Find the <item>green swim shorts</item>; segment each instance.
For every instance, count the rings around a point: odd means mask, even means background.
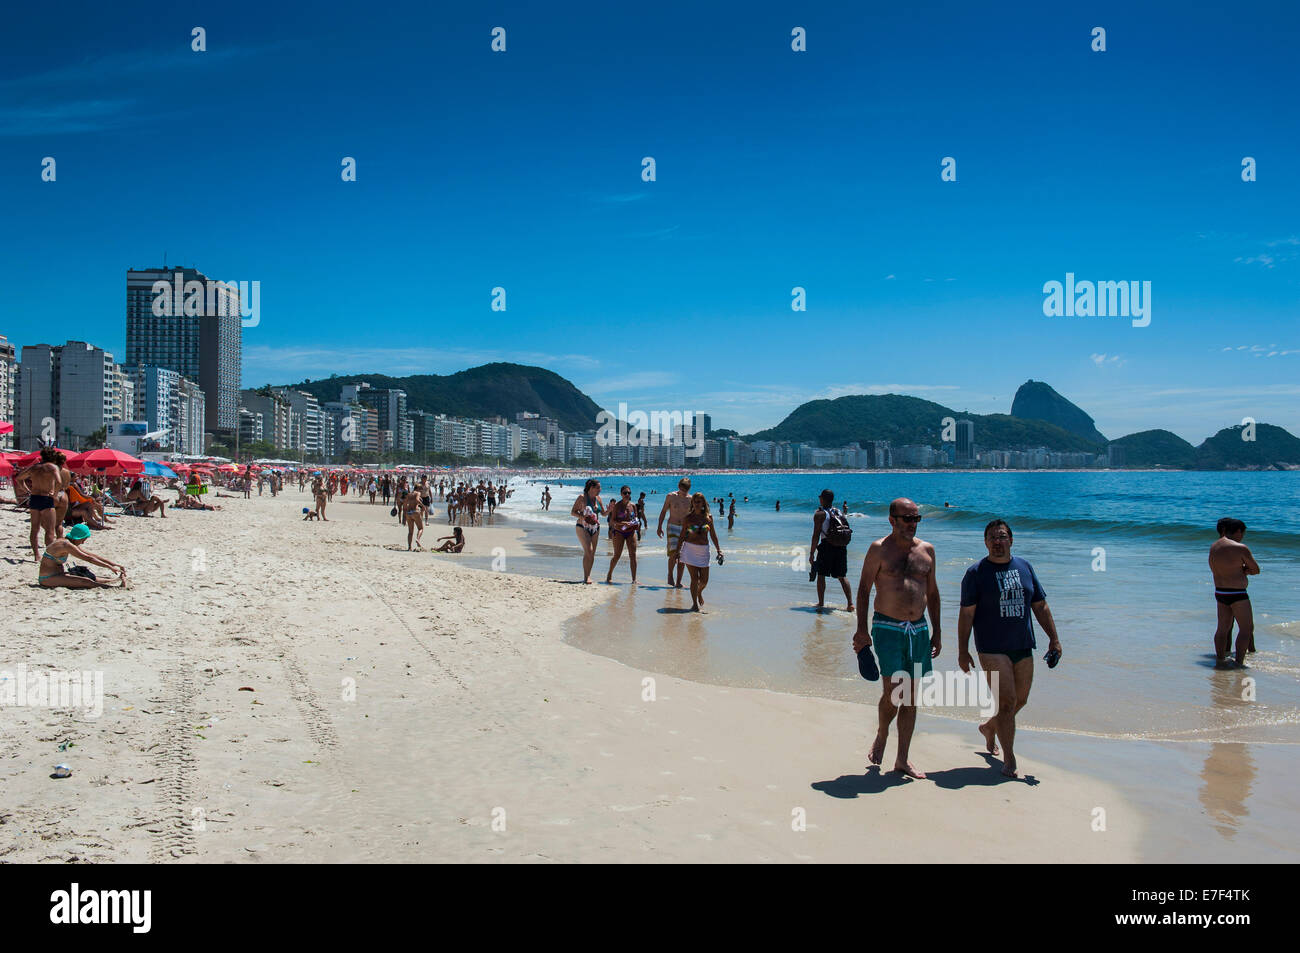
[[[928,675],[932,670],[929,626],[924,616],[913,622],[895,619],[876,611],[872,617],[871,636],[881,672],[885,677],[900,675],[914,677]]]

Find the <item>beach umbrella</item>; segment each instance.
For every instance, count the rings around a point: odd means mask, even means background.
[[[40,461],[40,451],[32,451],[32,452],[9,458],[9,463],[19,471]],[[77,454],[72,451],[64,450],[60,448],[54,448],[70,459]]]
[[[167,465],[147,459],[144,463],[144,473],[147,475],[160,477],[166,479],[177,478],[177,473]]]
[[[11,423],[0,421],[0,434],[11,433],[14,429],[14,425]]]
[[[143,461],[123,452],[109,448],[101,448],[69,457],[68,464],[69,469],[79,473],[97,473],[110,476],[136,475],[142,473],[144,469]]]

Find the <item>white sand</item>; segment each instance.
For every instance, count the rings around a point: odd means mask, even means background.
[[[1129,861],[1135,859],[1142,821],[1114,788],[1034,761],[1034,742],[1023,738],[1019,766],[1039,783],[1000,783],[978,752],[978,735],[940,734],[923,718],[911,759],[939,780],[915,782],[863,774],[875,707],[655,678],[657,701],[642,701],[644,673],[562,643],[560,624],[606,597],[611,590],[459,567],[454,556],[405,552],[405,533],[380,505],[335,502],[324,525],[300,520],[307,496],[294,489],[279,498],[213,499],[224,511],[117,520],[118,530],[96,533],[87,547],[128,566],[133,589],[84,592],[36,589],[23,513],[0,509],[4,620],[0,669],[102,670],[106,695],[102,718],[32,707],[0,709],[0,858],[9,861],[843,861]],[[513,531],[469,529],[470,552],[519,551]],[[1106,810],[1107,831],[1091,830],[1097,807]],[[49,778],[57,762],[74,769],[68,779]],[[435,519],[425,542],[448,531]],[[801,811],[807,830],[791,829]]]

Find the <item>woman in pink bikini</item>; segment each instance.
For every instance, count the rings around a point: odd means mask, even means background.
[[[606,579],[607,584],[612,582],[612,573],[626,547],[629,557],[632,584],[636,584],[637,558],[637,533],[640,526],[640,520],[628,486],[622,486],[620,492],[620,499],[609,507],[609,518],[613,552]]]

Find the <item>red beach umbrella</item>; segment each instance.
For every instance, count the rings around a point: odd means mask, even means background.
[[[99,448],[69,458],[68,468],[78,473],[98,473],[110,476],[118,476],[143,473],[144,468],[143,461],[123,452],[109,448]]]
[[[40,451],[32,451],[30,452],[9,458],[9,463],[17,469],[20,470],[30,466],[39,461],[40,457]],[[78,454],[74,452],[59,448],[54,448],[64,454],[69,460]]]

